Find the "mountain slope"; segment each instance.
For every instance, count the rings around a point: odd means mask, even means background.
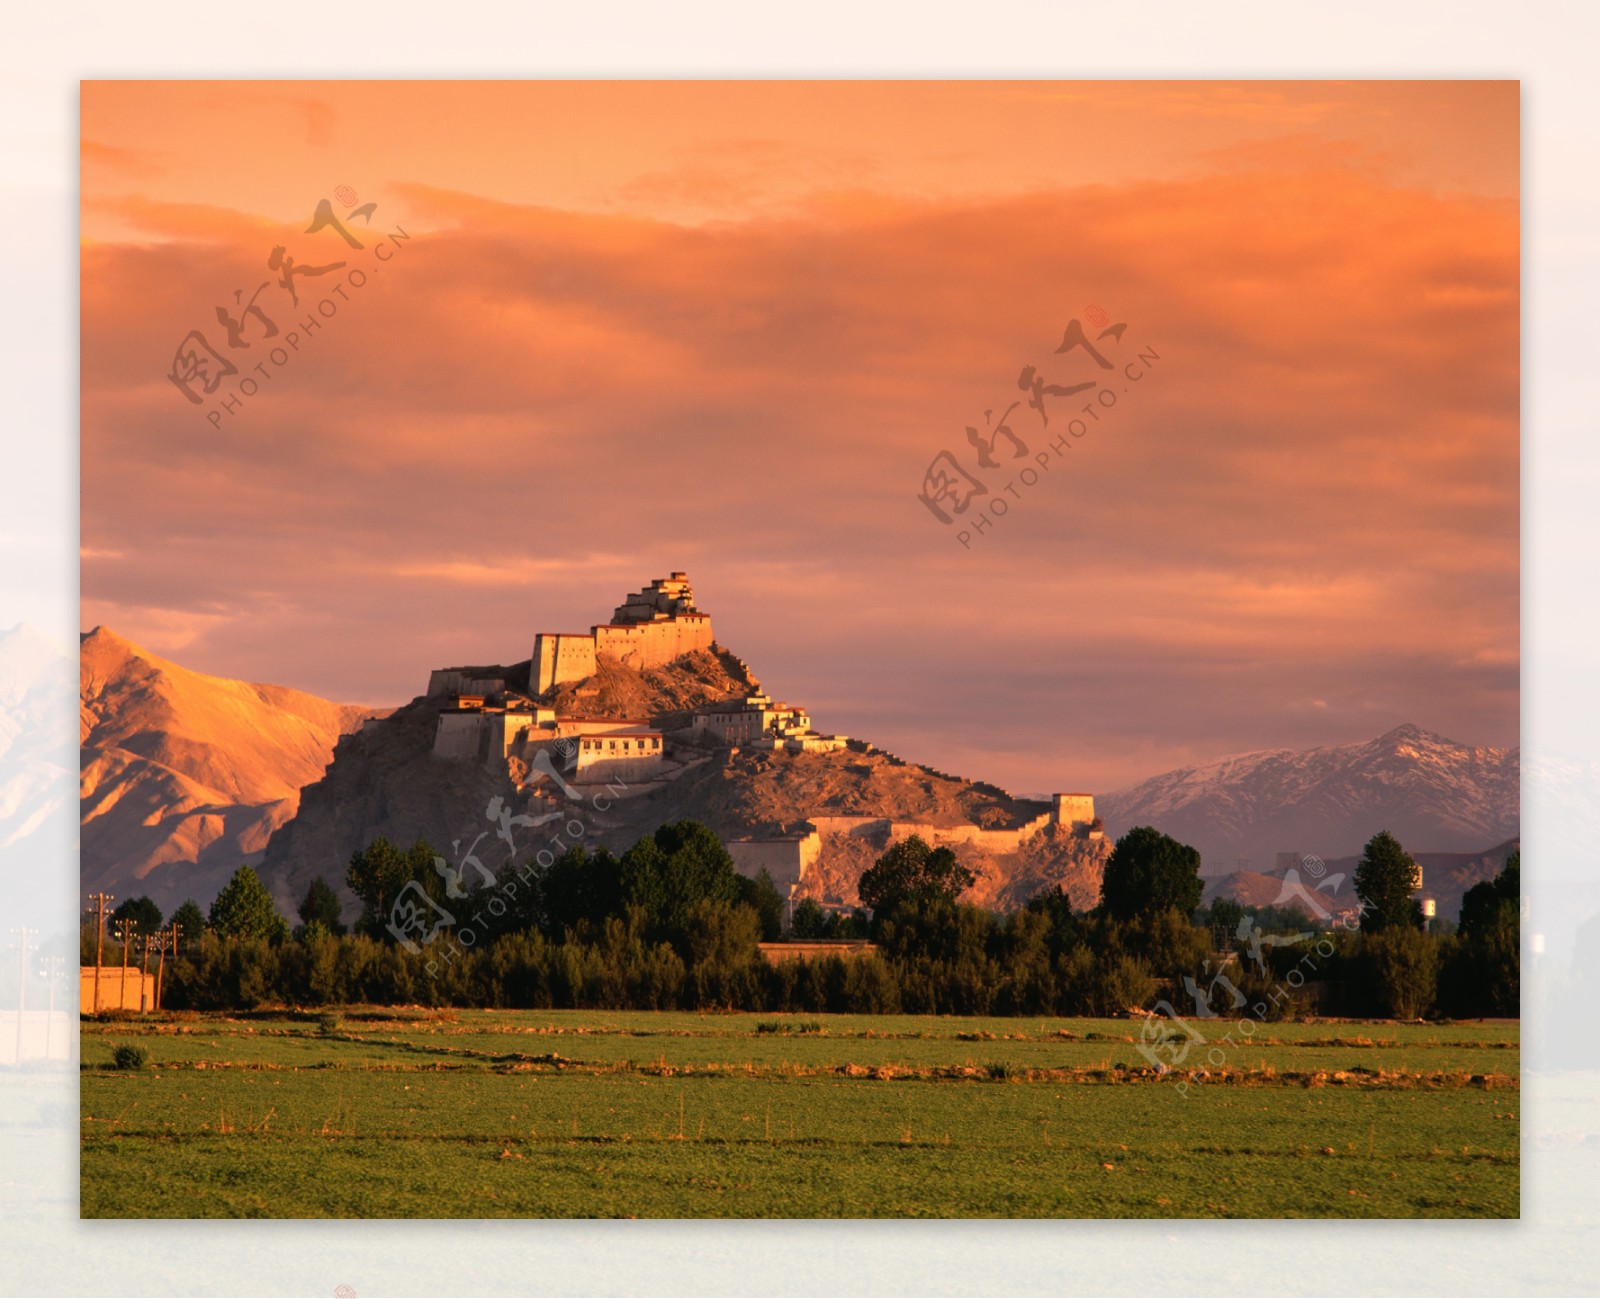
[[[620,852],[661,825],[683,819],[699,820],[725,840],[805,834],[821,816],[819,859],[807,894],[841,905],[854,905],[859,874],[889,846],[891,832],[908,833],[907,826],[1015,828],[1044,815],[1048,806],[912,764],[858,740],[831,754],[726,748],[697,739],[687,725],[691,708],[747,694],[754,683],[743,663],[726,653],[696,651],[662,667],[638,670],[601,655],[595,676],[551,692],[562,715],[645,719],[672,737],[686,766],[675,779],[572,806],[573,838]],[[260,870],[281,901],[298,896],[316,875],[341,888],[348,857],[380,834],[405,845],[423,837],[440,852],[456,856],[454,845],[468,845],[485,866],[498,871],[513,851],[519,864],[549,844],[552,830],[518,833],[511,846],[494,835],[485,813],[493,799],[521,810],[527,801],[503,766],[448,760],[431,752],[437,720],[448,698],[422,696],[387,718],[342,739],[324,776],[305,790],[298,816],[271,839]],[[1053,834],[1048,826],[1015,852],[996,852],[961,843],[954,850],[979,876],[968,900],[1009,909],[1049,884],[1062,883],[1080,907],[1095,902],[1108,845],[1104,840]],[[477,669],[516,680],[524,666]],[[826,818],[871,820],[852,827],[830,826]]]
[[[235,681],[197,673],[151,654],[102,627],[83,637],[80,648],[80,769],[81,887],[108,891],[120,897],[147,892],[168,911],[188,895],[207,901],[241,862],[259,856],[272,832],[295,815],[301,787],[321,776],[338,738],[374,714],[371,710],[339,705],[287,687]]]
[[[1413,852],[1475,852],[1519,834],[1520,750],[1463,745],[1405,724],[1371,741],[1301,751],[1277,750],[1240,755],[1165,774],[1101,797],[1096,804],[1113,836],[1139,824],[1152,824],[1201,850],[1205,874],[1234,871],[1241,855],[1256,874],[1273,869],[1278,852],[1314,853],[1328,859],[1355,853],[1379,830],[1388,829]]]
[[[0,879],[5,880],[8,912],[12,922],[53,929],[60,925],[61,883],[60,866],[72,859],[75,831],[70,812],[73,737],[70,712],[71,654],[25,624],[0,632]]]

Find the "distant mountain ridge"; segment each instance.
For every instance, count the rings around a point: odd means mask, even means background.
[[[190,895],[207,902],[241,861],[258,860],[271,834],[295,815],[302,786],[317,779],[329,761],[338,738],[376,714],[370,709],[336,704],[288,687],[242,682],[200,674],[155,655],[99,626],[82,637],[80,648],[80,756],[81,882],[84,889],[102,889],[123,897],[145,893],[168,911]]]
[[[69,647],[54,642],[26,623],[0,632],[0,877],[5,880],[9,921],[53,929],[60,924],[59,863],[70,858],[73,848],[71,808],[73,756],[70,704],[72,661]]]
[[[1297,751],[1282,749],[1237,755],[1166,773],[1100,797],[1096,803],[1113,837],[1138,824],[1151,824],[1201,850],[1205,875],[1236,872],[1241,856],[1252,873],[1272,873],[1279,852],[1314,853],[1326,859],[1355,854],[1378,830],[1389,829],[1412,853],[1477,853],[1520,834],[1520,748],[1469,747],[1407,723],[1369,741]]]

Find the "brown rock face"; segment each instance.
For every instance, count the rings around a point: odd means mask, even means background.
[[[100,627],[82,638],[80,650],[80,736],[81,881],[84,889],[102,889],[123,896],[147,892],[167,911],[190,895],[206,902],[240,863],[258,859],[273,832],[294,817],[302,786],[320,777],[339,737],[375,714],[370,710],[339,705],[293,689],[210,677],[160,658]]]

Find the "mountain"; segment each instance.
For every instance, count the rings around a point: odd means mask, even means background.
[[[839,908],[856,904],[858,877],[890,843],[914,834],[951,848],[978,876],[970,901],[1012,908],[1043,887],[1059,883],[1080,907],[1094,904],[1109,843],[1087,820],[1057,824],[1049,804],[908,762],[863,740],[816,733],[802,708],[768,700],[748,665],[711,639],[709,616],[695,609],[686,576],[678,572],[629,599],[588,635],[540,633],[531,659],[498,665],[435,669],[426,692],[383,719],[341,738],[326,772],[304,790],[297,816],[270,838],[260,870],[281,903],[297,897],[318,875],[342,890],[349,857],[380,835],[407,846],[421,837],[454,862],[473,856],[489,874],[576,842],[621,852],[661,825],[689,818],[717,832],[746,874],[765,868],[790,899],[809,897]],[[573,786],[564,798],[534,769],[563,769],[584,732],[606,726],[660,740],[664,755],[651,770],[612,791],[568,770]],[[555,827],[527,823],[559,813]]]
[[[1466,746],[1410,725],[1402,725],[1371,741],[1299,751],[1284,749],[1245,754],[1170,772],[1101,797],[1097,804],[1109,833],[1117,836],[1135,825],[1150,824],[1201,850],[1204,874],[1233,872],[1241,856],[1255,873],[1274,873],[1279,853],[1315,854],[1327,860],[1358,853],[1370,836],[1386,828],[1415,854],[1434,852],[1474,853],[1519,835],[1520,749]]]
[[[289,821],[298,807],[301,787],[322,775],[339,737],[374,715],[373,710],[336,704],[290,688],[217,678],[185,669],[99,627],[82,637],[80,648],[80,756],[81,888],[125,897],[148,893],[168,913],[188,896],[207,903],[241,862],[258,859],[272,832]]]
[[[24,623],[0,633],[0,877],[5,883],[10,923],[57,929],[63,896],[61,867],[72,859],[75,845],[70,814],[73,737],[70,708],[71,652]]]

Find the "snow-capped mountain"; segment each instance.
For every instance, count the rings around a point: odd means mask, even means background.
[[[1387,828],[1412,852],[1478,852],[1519,835],[1520,749],[1467,746],[1407,724],[1370,741],[1298,751],[1283,749],[1227,757],[1201,766],[1169,772],[1096,799],[1109,835],[1119,835],[1135,825],[1149,824],[1201,850],[1204,874],[1219,874],[1238,870],[1240,857],[1254,871],[1273,870],[1279,852],[1313,853],[1328,859],[1357,853],[1372,835]]]

